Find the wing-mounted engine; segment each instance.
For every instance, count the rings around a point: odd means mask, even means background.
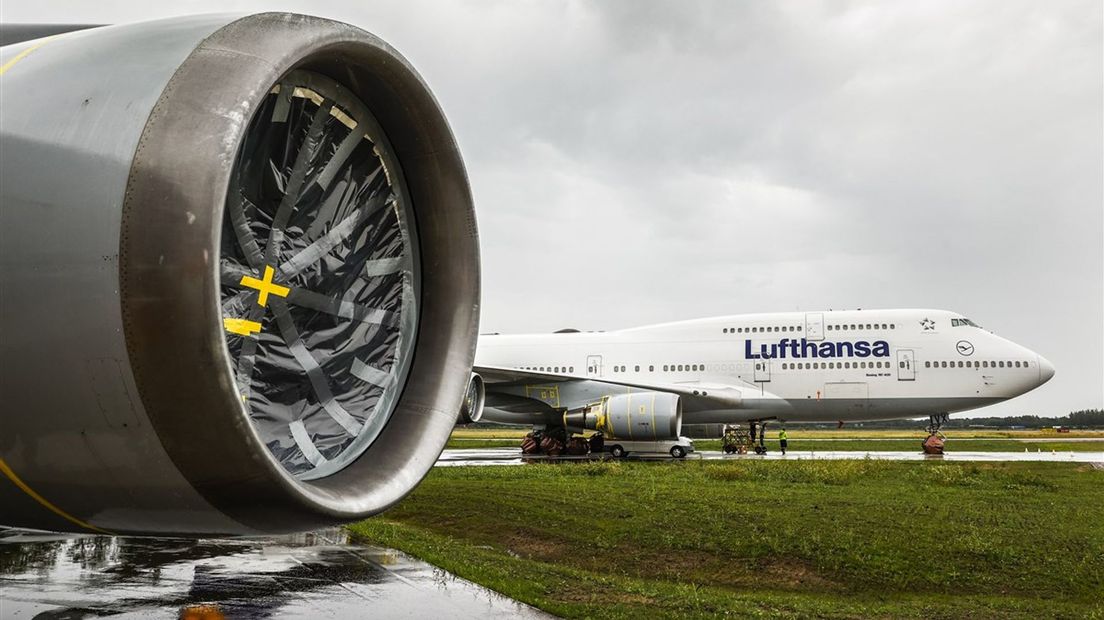
[[[459,150],[435,98],[410,64],[381,39],[346,24],[300,15],[272,13],[244,17],[198,16],[88,30],[0,47],[4,100],[0,116],[0,329],[0,395],[3,399],[0,474],[0,524],[42,529],[153,534],[256,534],[301,530],[369,516],[397,502],[432,468],[454,424],[469,381],[478,328],[479,276],[477,237],[471,195]]]
[[[486,397],[486,391],[483,379],[477,374],[473,373],[469,382],[468,387],[463,400],[457,422],[459,424],[470,424],[478,422],[482,418]]]
[[[611,396],[602,399],[601,403],[577,412],[568,413],[563,416],[564,425],[569,429],[579,431],[591,430],[600,431],[608,438],[617,438],[625,440],[650,441],[676,438],[680,435],[682,422],[682,404],[680,395],[663,392],[637,392]]]

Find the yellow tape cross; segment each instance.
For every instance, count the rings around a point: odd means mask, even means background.
[[[282,297],[287,297],[290,292],[288,287],[281,286],[273,283],[274,270],[272,266],[266,265],[264,272],[263,279],[257,279],[250,276],[243,276],[240,282],[242,286],[255,289],[259,291],[258,304],[266,307],[269,294],[273,294]]]

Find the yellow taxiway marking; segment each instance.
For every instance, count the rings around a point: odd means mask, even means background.
[[[39,48],[55,38],[57,35],[43,38],[36,44],[31,46],[17,54],[1,66],[0,67],[0,76],[4,75],[5,73],[24,58]]]
[[[258,304],[266,307],[269,294],[273,294],[282,297],[287,297],[290,292],[289,288],[275,284],[271,281],[274,275],[274,268],[266,264],[264,272],[263,279],[257,279],[250,276],[243,276],[240,282],[242,286],[259,290]]]
[[[247,319],[229,318],[224,318],[224,327],[228,332],[244,336],[250,336],[253,332],[258,332],[263,328],[260,322],[251,321]]]
[[[65,512],[47,500],[32,489],[24,482],[15,473],[1,457],[0,459],[0,471],[12,481],[16,486],[33,499],[46,508],[63,518],[79,526],[98,533],[111,535],[112,533],[85,522]]]

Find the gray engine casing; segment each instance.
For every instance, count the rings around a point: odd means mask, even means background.
[[[451,432],[470,377],[478,330],[479,256],[473,205],[463,162],[445,117],[425,83],[407,61],[384,41],[348,24],[294,14],[268,13],[244,17],[198,16],[86,30],[0,48],[0,64],[24,55],[3,74],[4,103],[0,115],[0,389],[3,428],[0,438],[0,502],[0,524],[60,531],[189,535],[287,533],[362,518],[388,508],[412,489],[433,465]],[[294,70],[322,76],[365,104],[390,142],[390,155],[400,162],[416,227],[418,307],[409,364],[386,422],[359,456],[339,470],[312,480],[291,474],[274,458],[243,404],[224,330],[219,267],[225,205],[239,152],[254,115],[282,78]]]

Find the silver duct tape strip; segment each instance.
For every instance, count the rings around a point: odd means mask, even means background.
[[[390,374],[363,362],[358,358],[354,358],[350,372],[357,378],[367,383],[377,386],[386,388],[395,382],[395,377]]]
[[[234,198],[228,200],[231,222],[239,245],[244,252],[248,263],[258,270],[262,269],[264,262],[263,254],[250,228],[246,218],[244,208],[246,204],[253,207],[246,197],[239,192],[235,192]]]
[[[290,423],[289,428],[293,439],[306,459],[315,467],[317,467],[328,462],[326,458],[322,455],[313,442],[308,433],[302,420],[296,420]]]
[[[343,318],[356,321],[390,327],[398,326],[399,318],[395,312],[357,304],[299,288],[292,288],[287,298],[287,302],[296,305]]]
[[[342,141],[334,154],[326,164],[321,173],[316,176],[314,183],[324,190],[329,187],[338,171],[344,164],[365,136],[364,129],[353,129]]]
[[[240,281],[243,276],[257,277],[258,273],[252,272],[238,265],[223,260],[220,264],[220,286],[241,287]],[[263,271],[260,268],[258,272]]]
[[[298,153],[282,200],[273,218],[270,235],[265,249],[264,264],[269,265],[275,264],[275,259],[283,240],[285,228],[299,199],[308,169],[308,163],[317,151],[326,121],[330,116],[330,111],[334,104],[332,100],[325,99],[314,115],[306,137]]]
[[[244,336],[239,354],[236,381],[243,402],[247,402],[251,396],[252,376],[255,365],[257,346],[257,340],[255,336]],[[247,317],[248,320],[260,322],[263,318],[264,308],[255,304],[251,309]]]
[[[355,321],[391,327],[399,325],[398,313],[335,298],[301,288],[290,287],[290,292],[286,299],[288,303],[328,314]],[[220,268],[221,285],[233,288],[241,288],[240,280],[244,276],[256,277],[257,275],[234,265],[224,264]],[[257,293],[253,288],[243,289],[239,295],[224,300],[222,306],[224,316],[228,315],[231,305],[240,299],[244,300]],[[401,267],[407,259],[399,258],[395,259],[382,259],[389,261],[394,260]],[[381,276],[384,269],[389,269],[390,263],[379,267]]]
[[[276,123],[284,123],[287,121],[290,109],[290,102],[295,88],[285,83],[279,84],[279,91],[273,111],[271,122]]]
[[[324,409],[351,436],[358,436],[363,426],[336,401],[323,370],[306,347],[301,338],[288,311],[287,305],[281,300],[271,300],[271,307],[284,340],[293,356],[307,375],[316,395]]]
[[[280,272],[286,278],[292,277],[308,267],[316,263],[336,246],[346,239],[362,224],[388,202],[384,199],[379,199],[371,202],[348,216],[324,235],[313,242],[281,265]]]
[[[393,274],[401,270],[405,265],[409,261],[407,257],[401,256],[399,257],[372,260],[365,262],[364,275],[370,277],[374,277]]]

